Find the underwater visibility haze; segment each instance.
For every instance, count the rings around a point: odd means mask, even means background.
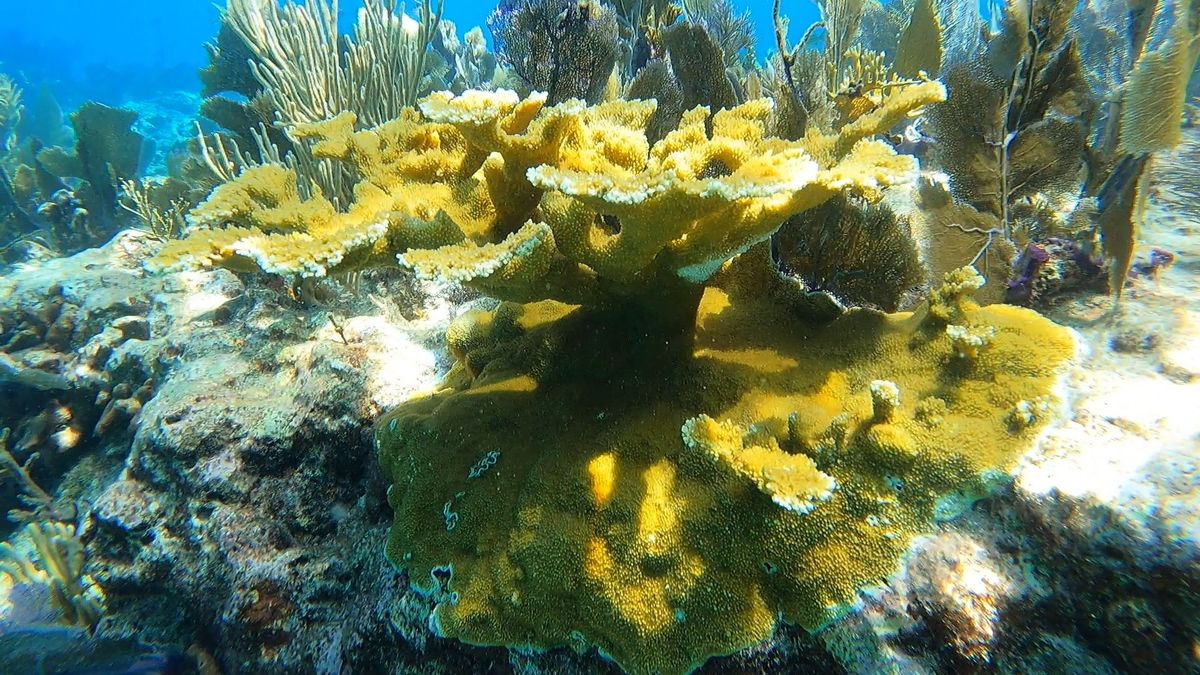
[[[1200,671],[1200,153],[1200,0],[570,0],[291,2],[70,3],[50,0],[0,9],[0,507],[0,673],[112,673],[1183,673]]]

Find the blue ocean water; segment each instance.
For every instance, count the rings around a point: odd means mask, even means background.
[[[196,70],[206,63],[204,43],[216,36],[220,4],[207,0],[125,0],[51,0],[29,1],[7,0],[0,21],[0,67],[25,81],[49,84],[66,110],[93,99],[111,105],[172,91],[197,89]],[[496,3],[471,0],[446,0],[445,15],[463,32],[476,25],[483,26]],[[755,23],[760,50],[765,56],[773,42],[770,0],[734,0],[734,5],[750,12]],[[816,4],[807,0],[790,0],[784,3],[784,13],[804,26],[817,18]],[[338,6],[344,24],[349,25],[362,2],[358,0],[342,0]]]

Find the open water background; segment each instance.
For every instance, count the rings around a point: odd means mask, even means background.
[[[207,62],[203,45],[217,34],[220,1],[201,0],[0,0],[0,68],[27,83],[48,84],[66,111],[89,99],[113,105],[175,91],[198,91],[200,85],[195,72]],[[482,25],[497,3],[468,0],[446,0],[445,17],[455,22],[461,34],[473,26]],[[774,40],[771,25],[772,0],[732,0],[739,9],[750,11],[756,27],[760,58],[771,51]],[[793,42],[818,15],[815,3],[810,0],[784,0],[784,11],[794,22],[791,38]],[[350,28],[361,2],[357,0],[340,0],[339,9],[344,30]]]

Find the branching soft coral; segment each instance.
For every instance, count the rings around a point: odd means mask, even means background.
[[[84,574],[85,550],[74,527],[62,522],[32,522],[27,526],[33,554],[14,548],[10,543],[0,543],[0,572],[8,575],[14,583],[34,584],[44,586],[63,623],[92,630],[104,612],[105,597],[101,589],[89,575]]]

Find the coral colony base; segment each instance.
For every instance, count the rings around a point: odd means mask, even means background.
[[[558,303],[502,304],[495,312],[466,315],[452,328],[450,346],[458,359],[444,391],[405,405],[381,419],[376,433],[381,459],[395,482],[388,496],[397,514],[387,552],[418,584],[449,584],[435,617],[442,633],[475,643],[553,646],[585,639],[631,672],[684,673],[713,656],[766,640],[780,617],[815,631],[844,610],[859,588],[891,573],[912,537],[985,492],[988,482],[1012,467],[1058,404],[1052,393],[1061,367],[1074,350],[1068,332],[1024,309],[974,306],[968,294],[980,281],[973,273],[953,274],[939,291],[938,304],[895,316],[857,309],[824,326],[799,321],[787,303],[763,294],[762,279],[744,280],[733,271],[704,291],[694,326],[678,336],[647,334],[639,321]],[[665,355],[660,347],[674,340],[688,346]],[[974,341],[957,338],[953,327],[981,337]]]
[[[1115,419],[1079,390],[1081,349],[1150,355],[1160,339],[1127,329],[1142,307],[1165,307],[1176,255],[1163,247],[1140,259],[1139,236],[1165,237],[1184,256],[1200,211],[1165,235],[1152,200],[1190,204],[1200,183],[1182,122],[1200,49],[1200,1],[1001,2],[985,23],[974,0],[822,0],[819,20],[793,45],[777,1],[774,54],[758,61],[749,21],[724,1],[505,0],[487,21],[495,54],[479,28],[462,35],[429,0],[407,15],[392,2],[366,0],[349,35],[339,33],[336,1],[229,0],[203,72],[200,136],[165,155],[135,129],[138,113],[87,103],[64,122],[52,100],[31,101],[13,78],[0,76],[0,453],[14,535],[0,546],[0,639],[25,640],[0,666],[121,669],[147,643],[155,663],[234,672],[571,672],[596,668],[581,655],[593,649],[630,674],[686,674],[721,656],[747,671],[1032,672],[1059,660],[1084,673],[1140,662],[1138,644],[1168,644],[1154,661],[1166,672],[1195,662],[1194,557],[1172,551],[1097,585],[1098,553],[1075,541],[1080,561],[1049,550],[1093,521],[1047,526],[1067,505],[1045,467],[1083,456],[1063,447],[1073,427]],[[1182,388],[1199,376],[1185,354],[1194,302],[1178,301],[1163,375]],[[1145,438],[1188,436],[1162,421],[1133,427]],[[1174,520],[1143,525],[1145,531],[1180,532]],[[168,175],[139,175],[152,154]],[[1112,547],[1155,550],[1112,534]],[[1167,520],[1198,506],[1153,509]],[[1073,583],[1106,587],[1069,598]]]

